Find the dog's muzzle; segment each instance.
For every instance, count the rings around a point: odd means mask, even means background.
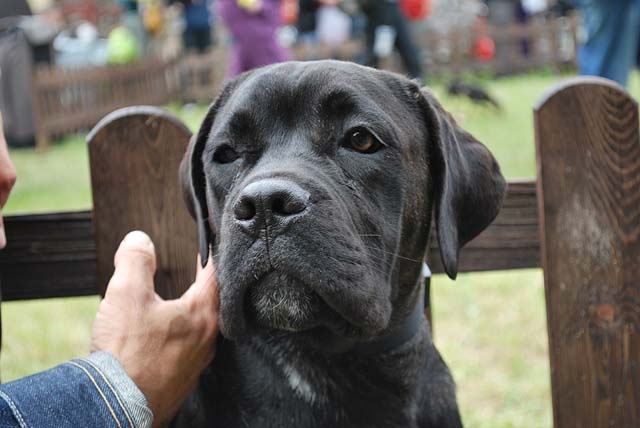
[[[309,212],[311,194],[292,181],[280,178],[267,178],[251,182],[239,194],[232,208],[234,221],[242,232],[266,244],[267,258],[271,264],[269,249],[273,241],[277,236],[285,234],[288,229],[296,220],[300,220]],[[325,306],[317,294],[300,282],[286,274],[277,270],[272,266],[270,271],[248,290],[245,303],[245,310],[257,325],[289,331],[304,330],[315,326],[319,308]]]

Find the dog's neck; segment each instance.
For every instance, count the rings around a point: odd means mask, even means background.
[[[416,289],[409,303],[399,321],[383,335],[346,353],[329,355],[309,349],[290,337],[270,338],[256,336],[235,342],[221,341],[215,362],[202,379],[198,395],[202,401],[195,399],[196,407],[200,403],[206,408],[212,401],[217,404],[211,409],[227,408],[229,412],[242,412],[246,405],[260,403],[268,414],[284,402],[290,403],[287,411],[304,408],[309,420],[318,427],[318,421],[329,421],[336,426],[373,426],[379,418],[396,421],[394,426],[406,426],[405,414],[387,410],[406,407],[408,403],[417,403],[421,398],[420,385],[424,382],[423,373],[433,349],[429,328],[423,317],[423,294]],[[371,411],[369,403],[388,403],[388,407],[383,406]],[[416,409],[413,404],[407,409]]]
[[[397,327],[390,332],[382,336],[371,341],[358,344],[351,352],[363,355],[376,355],[392,351],[408,341],[415,336],[420,328],[423,324],[424,308],[424,287],[421,286],[420,293],[414,308]]]
[[[385,334],[370,341],[361,343],[343,354],[329,355],[324,356],[317,352],[308,352],[308,348],[300,347],[295,341],[286,339],[265,341],[258,337],[246,344],[272,364],[265,365],[273,367],[275,379],[284,374],[284,379],[294,394],[309,404],[318,404],[332,395],[331,390],[340,390],[343,394],[350,386],[355,389],[366,388],[373,391],[378,381],[388,385],[397,383],[397,390],[410,390],[415,377],[408,374],[418,370],[424,359],[420,357],[423,351],[424,345],[430,342],[430,333],[424,319],[424,292],[422,282],[420,288],[413,308],[397,325]],[[398,378],[398,372],[406,373],[406,376]],[[339,387],[342,382],[347,382]]]

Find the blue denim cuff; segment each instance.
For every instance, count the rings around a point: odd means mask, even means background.
[[[152,426],[153,416],[148,404],[147,399],[123,368],[119,361],[108,352],[98,351],[82,359],[91,366],[104,377],[105,381],[113,391],[115,395],[121,399],[123,405],[131,418],[133,422],[133,426],[137,428],[146,428]]]
[[[0,427],[41,428],[48,427],[65,428],[89,427],[96,428],[149,428],[152,424],[153,416],[147,404],[147,400],[115,358],[106,352],[98,352],[85,358],[72,360],[48,370],[0,386]]]

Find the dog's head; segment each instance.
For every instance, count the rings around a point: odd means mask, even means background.
[[[482,144],[458,127],[430,93],[404,77],[348,63],[326,61],[278,64],[244,74],[228,84],[210,108],[183,161],[181,172],[189,207],[197,222],[201,257],[206,262],[209,251],[217,252],[221,302],[220,325],[224,335],[233,338],[257,332],[294,335],[330,349],[344,349],[392,329],[411,309],[417,298],[417,284],[434,212],[443,263],[450,277],[456,276],[459,248],[483,230],[497,215],[506,186],[493,156]]]

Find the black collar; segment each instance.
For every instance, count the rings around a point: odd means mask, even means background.
[[[369,342],[365,342],[357,345],[353,348],[354,352],[360,354],[378,354],[390,351],[407,342],[415,336],[424,322],[424,299],[422,294],[424,291],[421,286],[421,291],[420,295],[413,310],[395,330],[384,336],[375,339]]]

